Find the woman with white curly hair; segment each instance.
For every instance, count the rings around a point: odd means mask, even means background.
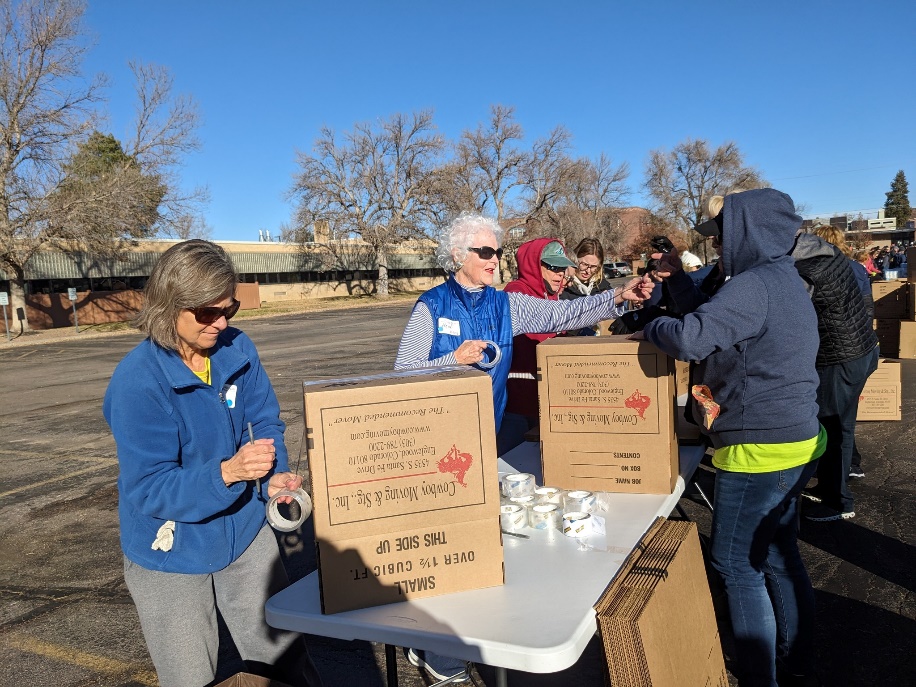
[[[463,212],[439,235],[437,261],[449,274],[446,281],[421,295],[413,310],[401,340],[395,364],[395,370],[461,364],[482,368],[492,377],[498,452],[502,454],[523,440],[514,426],[500,432],[507,400],[506,386],[512,359],[513,337],[521,334],[558,332],[592,326],[602,320],[615,318],[625,310],[625,301],[639,302],[648,298],[654,284],[647,278],[635,278],[624,287],[571,301],[545,300],[521,293],[506,293],[493,288],[492,283],[504,250],[500,247],[503,231],[494,219],[475,213]],[[410,648],[406,654],[410,663],[425,670],[438,680],[450,679],[455,683],[468,681],[468,666],[463,661]]]
[[[404,369],[459,364],[476,366],[487,371],[493,379],[496,427],[499,432],[506,403],[506,386],[512,355],[512,340],[514,336],[527,333],[549,333],[591,326],[602,320],[615,318],[625,310],[625,301],[639,302],[647,298],[652,288],[652,280],[636,278],[623,287],[594,296],[568,301],[544,300],[520,293],[505,293],[491,287],[503,251],[500,246],[503,230],[494,219],[475,213],[463,212],[440,234],[436,260],[449,274],[446,282],[424,293],[418,300],[402,337],[395,365],[395,369]]]

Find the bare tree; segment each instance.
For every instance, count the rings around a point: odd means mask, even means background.
[[[74,139],[86,136],[94,127],[93,108],[106,81],[100,76],[81,84],[80,68],[84,52],[80,23],[84,8],[77,0],[25,0],[15,3],[11,0],[0,0],[0,25],[3,31],[0,67],[0,173],[3,185],[0,195],[0,266],[11,275],[11,306],[25,310],[25,267],[32,255],[52,239],[53,226],[48,199],[61,180],[63,162],[68,158],[69,147]],[[28,322],[23,320],[22,327],[28,329]]]
[[[760,172],[754,168],[745,165],[742,154],[735,143],[727,142],[712,150],[708,142],[702,139],[688,139],[676,145],[670,152],[659,148],[651,152],[646,166],[645,177],[645,187],[654,202],[654,213],[693,234],[692,248],[702,243],[702,237],[689,230],[705,219],[703,210],[706,199],[714,195],[722,195],[732,190],[758,188],[766,184]]]
[[[556,226],[558,222],[556,207],[559,201],[568,195],[572,183],[581,171],[575,160],[570,157],[572,135],[564,126],[558,126],[546,137],[535,141],[521,168],[520,173],[523,190],[524,214],[527,226]]]
[[[191,95],[175,94],[173,77],[167,67],[131,61],[129,66],[135,78],[136,113],[127,152],[137,161],[145,174],[158,176],[166,192],[158,207],[159,216],[155,229],[159,234],[181,238],[205,238],[211,232],[202,215],[202,208],[210,200],[207,187],[198,187],[183,191],[178,172],[186,155],[200,149],[200,141],[195,134],[201,122],[197,106]]]
[[[297,203],[295,219],[297,231],[304,232],[317,220],[327,220],[334,239],[360,239],[371,247],[377,259],[379,271],[378,294],[383,297],[388,296],[388,256],[393,248],[404,241],[428,236],[437,212],[440,157],[444,148],[444,139],[436,132],[431,110],[408,115],[397,114],[378,124],[358,124],[339,141],[332,129],[324,128],[313,146],[313,154],[298,152],[299,171],[295,176],[291,196]]]
[[[615,246],[622,241],[624,231],[618,220],[617,210],[630,192],[627,183],[629,169],[626,163],[616,166],[606,154],[602,153],[597,159],[579,158],[569,171],[567,184],[556,202],[556,228],[555,233],[571,250],[582,238],[595,237],[606,247]]]
[[[0,24],[3,34],[0,56],[0,159],[0,267],[11,275],[12,307],[25,309],[25,276],[27,264],[35,253],[47,246],[111,254],[123,240],[154,233],[161,224],[160,203],[177,187],[171,174],[179,155],[194,146],[190,132],[197,120],[186,115],[194,108],[185,100],[176,118],[158,119],[158,113],[168,108],[170,80],[157,78],[164,72],[155,68],[136,68],[140,94],[137,134],[126,152],[113,137],[90,138],[97,125],[95,109],[106,81],[103,75],[84,80],[80,67],[87,49],[81,23],[85,5],[78,0],[0,0]],[[106,161],[98,166],[92,159],[100,154]]]

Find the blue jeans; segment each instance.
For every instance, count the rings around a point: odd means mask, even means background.
[[[799,511],[798,495],[816,470],[817,460],[788,470],[754,474],[719,470],[716,476],[711,545],[712,564],[722,577],[726,590],[735,640],[737,674],[741,687],[776,687],[776,662],[795,675],[814,673],[813,658],[814,592],[799,552],[797,541]]]

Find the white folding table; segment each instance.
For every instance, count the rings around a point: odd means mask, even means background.
[[[606,531],[582,541],[539,530],[525,529],[528,540],[504,535],[505,585],[326,615],[321,612],[317,570],[269,599],[265,615],[270,626],[339,639],[386,643],[389,683],[397,674],[393,666],[394,646],[411,647],[496,667],[498,686],[506,685],[507,669],[547,674],[568,668],[576,662],[598,627],[593,607],[645,532],[658,516],[666,517],[672,512],[705,451],[703,446],[682,446],[680,450],[680,476],[671,495],[607,494]],[[540,480],[541,471],[538,444],[526,442],[500,458],[499,472],[531,472]]]

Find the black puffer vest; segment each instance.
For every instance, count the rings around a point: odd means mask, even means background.
[[[814,250],[799,250],[799,243],[793,253],[796,268],[800,275],[812,288],[812,303],[817,313],[820,344],[816,361],[817,368],[833,365],[856,359],[870,352],[878,343],[865,302],[847,258],[834,246],[818,239],[821,245]],[[807,239],[818,237],[803,235]]]

